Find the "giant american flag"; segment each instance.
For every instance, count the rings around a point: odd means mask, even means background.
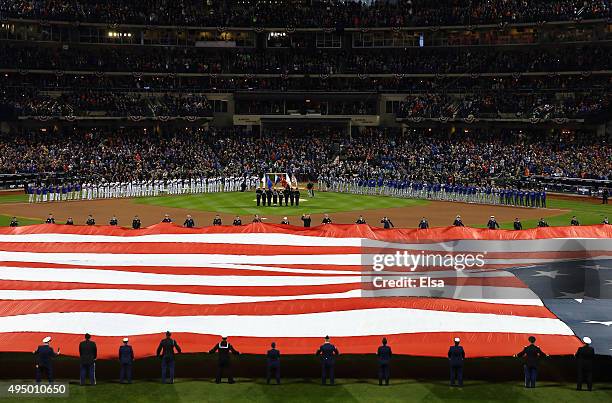
[[[564,265],[562,271],[584,273],[585,267],[612,268],[612,226],[538,228],[521,231],[490,230],[456,227],[423,230],[374,228],[367,225],[327,225],[311,228],[255,223],[239,227],[228,226],[187,229],[168,223],[137,230],[106,226],[66,226],[50,224],[0,229],[0,351],[32,351],[44,336],[51,335],[64,354],[78,355],[78,343],[87,331],[98,344],[99,358],[114,358],[122,338],[129,335],[137,357],[152,356],[165,330],[171,330],[185,352],[203,352],[222,335],[228,335],[236,347],[245,353],[263,353],[274,340],[285,354],[313,354],[325,334],[330,336],[343,353],[373,353],[385,335],[396,353],[425,356],[445,356],[454,337],[460,337],[469,356],[504,356],[519,352],[529,335],[536,335],[539,344],[547,354],[572,354],[580,344],[578,336],[587,331],[596,343],[605,343],[606,335],[597,340],[596,330],[574,330],[573,321],[582,325],[590,320],[586,311],[566,322],[560,319],[567,311],[553,312],[531,287],[529,281],[565,277],[555,265]],[[459,271],[442,267],[421,267],[407,276],[427,272],[428,277],[445,280],[445,290],[417,289],[409,296],[395,288],[373,293],[368,283],[373,275],[366,256],[374,249],[453,254],[468,252],[485,252],[484,267]],[[590,297],[573,289],[567,301],[577,305]],[[557,290],[558,286],[537,284],[541,288]],[[599,296],[608,284],[603,279]]]

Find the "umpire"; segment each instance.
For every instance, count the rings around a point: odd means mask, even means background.
[[[588,391],[592,391],[593,365],[593,361],[595,357],[595,353],[594,348],[590,345],[592,340],[588,337],[583,338],[584,346],[579,347],[575,355],[577,362],[577,368],[578,372],[577,377],[577,390],[582,391],[582,382],[586,380]]]
[[[455,336],[454,341],[454,345],[450,347],[448,352],[448,356],[450,367],[450,386],[455,386],[455,382],[457,382],[458,386],[461,387],[463,386],[463,369],[465,354],[463,347],[459,345],[460,343],[460,338]]]
[[[335,376],[334,372],[335,366],[335,358],[339,355],[339,351],[334,345],[330,343],[330,337],[325,335],[325,342],[319,348],[315,354],[321,357],[322,370],[322,374],[321,379],[322,385],[326,385],[327,379],[329,375],[330,385],[335,385]]]
[[[277,384],[280,384],[280,351],[276,347],[276,343],[272,341],[271,345],[271,349],[267,351],[266,358],[267,356],[267,375],[266,379],[268,385],[269,384],[273,373]]]
[[[230,353],[238,355],[240,354],[227,340],[227,336],[222,336],[222,340],[212,348],[209,352],[211,354],[218,352],[218,364],[217,373],[215,381],[218,385],[220,383],[223,376],[223,371],[226,370],[229,385],[235,382],[231,372],[231,362]]]
[[[95,362],[97,358],[97,347],[95,342],[91,341],[91,335],[87,333],[85,336],[85,340],[81,342],[79,346],[80,364],[80,385],[83,386],[85,385],[85,379],[87,373],[90,379],[90,385],[96,385],[95,368]]]
[[[58,347],[57,353],[50,347],[51,337],[47,335],[42,341],[43,344],[39,345],[36,351],[34,351],[35,358],[36,378],[36,382],[39,383],[41,382],[41,377],[42,373],[46,374],[49,382],[51,385],[54,381],[53,372],[53,362],[54,358],[60,354],[60,350]]]
[[[177,353],[181,353],[181,349],[175,340],[171,338],[171,332],[167,330],[166,334],[166,338],[161,340],[156,352],[156,357],[161,357],[162,383],[166,384],[166,375],[168,371],[170,378],[170,383],[173,384],[174,382],[175,364],[175,348]]]
[[[382,345],[378,347],[377,353],[379,368],[379,385],[382,386],[384,381],[386,386],[390,385],[389,384],[390,374],[390,368],[389,368],[392,355],[392,350],[387,344],[387,339],[383,337],[382,341]]]
[[[120,383],[132,383],[132,370],[134,359],[134,355],[132,347],[128,344],[129,340],[126,336],[123,340],[123,344],[119,348],[120,375]]]

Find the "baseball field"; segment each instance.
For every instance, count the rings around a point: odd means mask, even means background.
[[[119,225],[130,226],[134,216],[139,215],[143,226],[159,223],[166,213],[177,223],[181,224],[187,214],[192,214],[197,226],[211,225],[214,215],[219,214],[225,224],[230,224],[237,214],[245,225],[252,221],[253,215],[258,214],[264,222],[279,223],[283,217],[287,217],[292,225],[302,225],[300,218],[303,213],[312,214],[312,226],[319,224],[325,213],[329,213],[334,223],[354,223],[361,214],[370,225],[379,226],[383,216],[389,217],[396,227],[415,228],[422,217],[426,217],[432,227],[451,225],[456,215],[461,215],[466,226],[484,227],[490,215],[495,215],[502,228],[511,229],[513,220],[518,217],[526,228],[535,227],[538,220],[543,217],[552,226],[569,225],[570,218],[575,215],[582,225],[600,224],[605,217],[612,216],[612,208],[608,205],[602,205],[600,200],[580,197],[550,196],[547,208],[540,209],[493,205],[482,205],[465,203],[346,194],[326,192],[317,192],[314,198],[307,197],[303,191],[300,206],[266,207],[256,205],[254,192],[213,193],[171,196],[147,197],[128,199],[111,199],[38,203],[27,203],[27,196],[19,192],[0,193],[0,225],[8,225],[12,216],[17,216],[20,225],[41,223],[51,212],[58,223],[62,223],[71,216],[76,224],[84,224],[88,214],[93,214],[97,224],[107,224],[110,217],[115,214],[119,220]]]
[[[20,225],[40,223],[52,212],[58,224],[72,216],[76,225],[83,225],[88,214],[92,214],[98,224],[106,225],[111,215],[116,215],[121,226],[130,226],[134,216],[138,214],[144,227],[157,223],[167,214],[180,225],[187,214],[191,214],[199,227],[210,225],[214,216],[219,213],[224,224],[230,224],[236,215],[241,216],[244,225],[250,223],[254,214],[260,215],[264,222],[278,223],[285,215],[293,225],[301,225],[300,216],[306,212],[312,215],[314,225],[318,225],[326,212],[337,223],[353,223],[361,214],[370,225],[379,226],[382,216],[388,216],[396,226],[414,228],[422,217],[426,217],[432,226],[449,226],[458,213],[467,226],[484,227],[490,215],[495,215],[502,228],[510,229],[515,218],[520,218],[525,228],[532,228],[542,216],[552,226],[567,225],[574,214],[583,225],[601,223],[604,217],[612,215],[612,209],[597,199],[550,196],[547,209],[538,209],[397,198],[318,192],[314,198],[307,197],[304,191],[299,206],[277,207],[256,207],[254,192],[216,193],[191,195],[29,204],[25,195],[14,192],[0,194],[0,225],[8,225],[12,216],[17,216]],[[390,387],[379,387],[373,376],[340,378],[336,387],[322,387],[316,378],[286,378],[281,385],[266,385],[263,378],[239,378],[235,385],[217,385],[210,379],[178,378],[174,385],[163,385],[150,376],[157,372],[158,363],[152,359],[146,360],[139,372],[147,372],[146,379],[137,379],[133,385],[120,385],[115,381],[103,380],[95,387],[80,387],[73,379],[70,385],[70,401],[96,402],[183,401],[281,402],[286,401],[314,402],[339,401],[343,402],[468,401],[538,402],[543,401],[576,402],[608,402],[612,400],[612,384],[599,382],[594,392],[576,392],[573,382],[573,361],[562,365],[564,375],[550,377],[539,384],[537,389],[525,389],[521,383],[520,369],[514,361],[503,362],[499,368],[507,368],[517,376],[491,380],[481,373],[469,380],[463,388],[452,388],[447,385],[445,363],[438,363],[434,376],[418,369],[425,368],[436,360],[405,357],[400,363],[407,375],[393,381]],[[26,377],[31,364],[30,357],[22,354],[17,358],[3,354],[0,359],[22,368],[16,372]],[[38,399],[22,397],[19,401],[62,401],[58,398]],[[76,378],[78,374],[60,374],[59,382]],[[483,363],[482,368],[492,369],[499,366]],[[4,378],[11,378],[7,367],[2,372]],[[207,362],[207,372],[212,371],[213,362]],[[199,369],[204,364],[199,362],[190,367]],[[359,362],[360,357],[353,357],[350,362]],[[114,372],[115,362],[107,365]],[[317,368],[313,367],[310,372],[316,373]],[[74,362],[65,366],[76,367]]]

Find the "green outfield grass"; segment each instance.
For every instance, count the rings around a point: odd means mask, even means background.
[[[359,379],[341,379],[336,386],[322,386],[315,380],[286,380],[282,385],[266,385],[263,380],[254,380],[239,379],[234,385],[222,384],[218,385],[209,380],[178,379],[175,384],[163,385],[157,382],[137,381],[131,385],[102,382],[94,387],[81,387],[74,383],[69,385],[70,398],[15,398],[21,402],[47,401],[94,402],[290,402],[368,402],[443,402],[450,401],[473,402],[571,402],[581,403],[612,401],[612,385],[597,385],[593,392],[578,392],[574,390],[575,385],[543,382],[535,389],[526,389],[519,383],[492,383],[476,381],[466,382],[463,388],[451,388],[444,382],[427,382],[416,380],[397,380],[387,387],[379,387],[376,380]]]
[[[171,196],[149,197],[133,199],[135,204],[146,204],[187,209],[243,215],[259,214],[264,215],[280,215],[289,214],[288,210],[277,210],[264,207],[256,207],[253,192],[216,193],[180,196]],[[313,199],[307,197],[303,191],[300,206],[289,211],[293,216],[308,212],[313,214],[332,213],[346,211],[363,211],[380,208],[407,207],[425,205],[431,202],[425,200],[396,198],[380,196],[369,196],[323,192],[317,192]],[[584,201],[579,198],[572,200],[556,199],[552,198],[548,199],[548,208],[568,210],[569,212],[547,218],[547,222],[552,226],[568,226],[572,216],[576,215],[582,225],[600,224],[606,215],[612,220],[612,205],[603,205]],[[23,202],[27,202],[27,196],[23,194],[8,193],[0,195],[0,204]],[[0,226],[8,225],[11,217],[3,214],[0,206]],[[18,217],[20,225],[36,224],[42,221]],[[536,226],[538,220],[523,220],[523,228],[531,228]],[[502,222],[501,227],[505,229],[512,229],[512,222]]]
[[[7,192],[0,192],[0,204],[13,203],[17,203],[26,202],[28,201],[28,197],[27,195],[23,193]]]
[[[549,225],[554,226],[565,226],[570,225],[571,218],[575,215],[582,225],[601,224],[605,216],[612,220],[612,205],[595,204],[590,202],[582,201],[578,198],[574,200],[553,199],[547,201],[547,208],[569,210],[569,212],[564,214],[553,216],[545,218]],[[537,225],[538,220],[524,220],[522,223],[524,228],[531,228]],[[500,227],[507,229],[512,229],[512,222],[504,223]]]
[[[20,226],[27,225],[38,224],[44,222],[41,220],[35,220],[27,218],[19,217],[17,217]],[[12,218],[11,216],[4,215],[0,215],[0,226],[7,226],[9,225]]]
[[[372,209],[415,206],[429,204],[427,200],[393,198],[389,197],[354,195],[349,194],[326,192],[315,192],[315,198],[306,198],[306,192],[302,192],[300,206],[288,209],[278,210],[272,208],[255,206],[255,192],[234,192],[232,193],[215,193],[179,196],[169,196],[138,198],[134,202],[139,203],[162,206],[243,215],[263,214],[268,215],[285,215],[289,213],[295,215],[306,213],[317,214],[350,211],[359,211]]]

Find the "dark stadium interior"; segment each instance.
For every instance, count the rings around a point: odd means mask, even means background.
[[[515,207],[537,208],[522,202],[522,191],[538,194],[538,208],[545,208],[545,190],[561,201],[587,200],[594,205],[605,204],[612,188],[612,9],[609,0],[226,0],[0,0],[0,194],[33,195],[55,188],[59,195],[65,185],[78,196],[82,186],[180,181],[261,178],[269,173],[286,173],[307,198],[306,183],[318,184],[316,189],[367,195],[368,186],[398,192],[424,189],[422,199],[479,204],[471,199],[430,198],[430,189],[469,189],[493,195],[486,204],[514,204],[492,201],[498,191],[514,192]],[[465,373],[478,382],[515,381],[523,376],[517,357],[467,359]],[[392,377],[447,381],[448,360],[407,355],[394,358]],[[213,356],[187,353],[177,358],[177,378],[213,378]],[[312,356],[288,356],[283,363],[283,376],[317,384],[321,364]],[[542,362],[541,379],[557,383],[573,383],[576,377],[574,356],[556,356]],[[337,377],[376,378],[376,356],[347,355],[338,361]],[[0,379],[32,378],[32,354],[0,352]],[[266,369],[263,356],[245,355],[236,360],[236,376],[257,379]],[[612,382],[612,349],[595,358],[595,383]],[[134,363],[136,379],[157,379],[159,360],[150,356]],[[74,357],[61,357],[57,361],[56,377],[75,379],[79,365]],[[115,379],[118,371],[115,361],[99,360],[99,379]],[[10,218],[29,207],[0,212],[0,217]],[[225,225],[234,213],[222,211]],[[300,213],[288,213],[284,213],[295,223]],[[64,221],[59,202],[53,211]],[[257,184],[245,190],[257,196]],[[602,223],[600,209],[592,214]],[[25,214],[18,219],[41,220]],[[449,224],[457,211],[448,212]],[[351,218],[361,212],[349,209]],[[490,213],[483,205],[484,220]],[[558,215],[571,212],[558,208]]]

